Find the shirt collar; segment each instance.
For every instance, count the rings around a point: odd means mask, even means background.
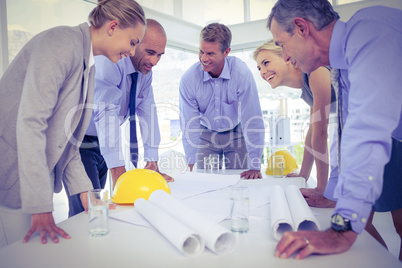
[[[93,51],[92,45],[92,41],[90,41],[90,49],[89,60],[88,62],[89,66],[88,66],[89,68],[93,66],[95,63]],[[91,24],[88,20],[87,23],[90,28],[91,26]]]
[[[228,59],[226,56],[223,69],[219,77],[218,78],[226,79],[230,79],[231,78],[230,73]],[[209,74],[210,73],[204,71],[204,75],[203,80],[204,82],[214,78]]]
[[[122,61],[124,65],[124,69],[125,69],[127,74],[131,75],[133,73],[138,72],[134,66],[132,62],[130,57],[126,57],[120,60],[121,61]]]
[[[347,65],[345,53],[344,40],[346,37],[346,23],[339,20],[335,23],[333,30],[330,43],[329,55],[330,65],[332,68],[343,69],[347,69]]]
[[[92,41],[90,47],[89,62],[88,60],[89,67],[92,67],[95,63],[93,52],[92,43]]]

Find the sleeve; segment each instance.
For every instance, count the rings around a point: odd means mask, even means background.
[[[93,185],[90,179],[87,174],[81,159],[81,156],[79,151],[79,147],[73,146],[74,153],[74,157],[70,161],[64,170],[64,174],[63,181],[67,187],[70,195],[78,194],[93,189]]]
[[[63,89],[63,84],[68,77],[80,71],[82,64],[82,51],[76,48],[78,41],[65,33],[64,31],[58,31],[53,29],[49,31],[36,39],[35,44],[31,44],[30,59],[28,63],[26,74],[24,78],[24,83],[16,125],[17,150],[18,154],[18,166],[20,178],[22,209],[23,213],[39,213],[48,212],[53,210],[53,204],[52,200],[54,187],[54,176],[49,169],[48,162],[48,155],[46,154],[48,121],[53,115],[55,107],[58,101],[59,91],[68,89]],[[67,42],[72,45],[64,46],[60,51],[60,42]]]
[[[238,96],[241,112],[240,116],[241,120],[242,129],[249,157],[249,168],[253,170],[261,170],[261,159],[264,146],[265,130],[259,98],[256,84],[253,75],[246,65],[241,74],[235,75],[241,79],[239,79]]]
[[[194,89],[191,84],[192,83],[187,83],[186,74],[181,78],[179,90],[180,94],[179,98],[180,114],[180,125],[182,133],[182,140],[186,158],[188,164],[194,164],[199,142],[199,135],[201,130],[200,117],[199,107],[197,102],[195,98]]]
[[[152,161],[158,161],[158,149],[160,142],[160,131],[158,121],[156,105],[155,104],[152,86],[152,72],[147,75],[141,75],[144,79],[141,86],[137,99],[136,114],[139,119],[141,134],[144,146],[144,157],[145,162]]]
[[[95,63],[96,70],[95,79],[95,87],[94,100],[95,104],[94,109],[94,121],[98,136],[100,149],[108,167],[108,169],[125,165],[122,149],[122,138],[120,126],[120,120],[119,116],[122,109],[129,109],[126,107],[122,107],[121,102],[123,91],[119,87],[122,80],[123,71],[119,67],[104,56],[95,56]]]
[[[334,213],[340,213],[351,220],[352,227],[355,232],[360,233],[364,230],[365,225],[374,203],[381,193],[383,181],[383,168],[390,158],[391,144],[391,134],[399,124],[402,104],[402,95],[400,89],[402,82],[402,77],[397,70],[402,70],[402,63],[399,58],[395,56],[396,51],[400,51],[401,43],[401,34],[394,31],[384,24],[364,21],[354,25],[347,37],[346,58],[349,64],[349,75],[350,87],[348,99],[348,114],[342,134],[341,151],[341,171],[338,184],[335,190],[335,197],[339,198]]]

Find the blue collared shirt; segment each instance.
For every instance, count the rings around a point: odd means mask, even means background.
[[[122,134],[120,126],[129,118],[129,108],[130,90],[132,82],[131,74],[136,71],[129,57],[120,60],[115,64],[103,56],[96,56],[95,60],[96,76],[95,74],[94,112],[88,129],[86,135],[98,136],[101,152],[106,162],[108,168],[112,168],[125,165],[122,149],[122,139],[127,139],[128,143],[131,136],[127,133]],[[160,133],[152,87],[152,72],[146,75],[139,72],[136,93],[136,115],[139,120],[141,135],[144,146],[144,156],[146,161],[158,161],[158,149],[160,141]]]
[[[338,200],[334,213],[338,213],[351,220],[353,230],[359,234],[363,231],[372,207],[382,190],[384,165],[390,160],[392,137],[402,140],[402,123],[401,119],[402,105],[402,11],[384,7],[370,7],[359,11],[346,23],[337,21],[334,27],[331,39],[329,55],[331,67],[341,69],[341,86],[343,105],[343,127],[341,147],[341,171],[334,195]]]
[[[249,169],[260,170],[261,158],[264,145],[264,126],[256,84],[253,76],[246,64],[236,57],[230,56],[225,58],[225,63],[222,72],[218,78],[212,78],[209,73],[203,71],[200,62],[198,62],[189,68],[182,77],[180,83],[180,115],[181,127],[183,134],[183,145],[187,160],[189,164],[194,164],[200,132],[203,126],[214,131],[220,132],[231,130],[241,122],[243,132],[249,157]]]

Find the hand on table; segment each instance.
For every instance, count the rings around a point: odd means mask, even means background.
[[[84,192],[80,194],[80,196],[81,202],[84,208],[86,213],[88,213],[88,192]],[[112,203],[110,203],[109,206],[109,210],[116,209],[117,205],[118,204]]]
[[[315,188],[300,188],[300,190],[305,199],[309,206],[323,208],[334,208],[336,204],[336,202],[331,200],[324,197],[322,193]]]
[[[23,243],[27,243],[32,235],[36,232],[39,232],[40,234],[42,244],[47,244],[47,235],[49,235],[51,239],[54,243],[59,243],[58,234],[66,239],[70,239],[71,238],[65,231],[60,228],[56,226],[52,213],[53,212],[45,212],[47,213],[32,214],[31,219],[31,227],[27,234],[23,239]]]
[[[174,182],[174,179],[170,176],[164,173],[161,173],[159,172],[164,178],[167,182]]]
[[[244,180],[253,179],[260,179],[262,178],[262,174],[261,174],[260,170],[247,170],[249,171],[245,171],[240,174],[240,177],[246,179]]]
[[[162,175],[167,182],[174,182],[174,179],[170,176],[164,173],[161,173],[158,168],[157,162],[153,161],[148,161],[150,162],[147,162],[144,168],[145,169],[153,170],[157,172]]]
[[[285,176],[288,177],[304,177],[302,176],[298,173],[289,173]]]
[[[336,232],[331,228],[330,228],[325,231],[310,231],[288,232],[284,233],[280,241],[278,243],[274,255],[279,258],[286,259],[295,254],[295,259],[302,259],[312,254],[336,254],[348,251],[353,244],[357,237],[357,233],[350,231],[340,233]]]

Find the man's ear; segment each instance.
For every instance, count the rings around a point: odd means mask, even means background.
[[[296,33],[296,32],[303,36],[307,35],[309,32],[309,27],[308,23],[305,19],[298,17],[296,17],[293,21],[295,27],[294,28],[294,33]]]
[[[226,49],[223,54],[224,54],[224,57],[228,56],[229,52],[230,54],[231,48],[230,47]]]

